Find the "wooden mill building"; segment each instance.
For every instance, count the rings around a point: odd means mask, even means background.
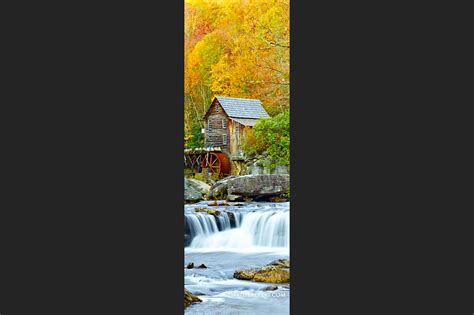
[[[234,98],[230,97],[216,96],[210,106],[204,117],[205,125],[204,131],[206,147],[220,147],[224,153],[227,153],[231,159],[241,156],[241,146],[244,142],[248,130],[253,127],[259,118],[268,118],[269,116],[263,107],[261,101],[256,99]]]

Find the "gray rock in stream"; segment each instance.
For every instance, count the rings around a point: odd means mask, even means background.
[[[236,196],[255,198],[258,197],[265,197],[278,196],[289,192],[289,186],[290,182],[289,175],[277,174],[266,174],[264,175],[255,175],[235,176],[229,177],[219,181],[212,186],[208,195],[211,198],[223,198],[230,194],[235,201]]]
[[[267,286],[262,288],[261,290],[264,291],[273,291],[278,289],[278,286],[272,285],[271,286]]]

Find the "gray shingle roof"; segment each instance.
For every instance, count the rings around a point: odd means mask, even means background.
[[[231,97],[215,96],[229,117],[258,119],[256,118],[266,118],[270,116],[268,114],[262,106],[261,101],[256,99],[232,98]]]
[[[248,126],[254,126],[256,124],[257,120],[258,119],[241,118],[230,118],[233,120],[243,125]]]

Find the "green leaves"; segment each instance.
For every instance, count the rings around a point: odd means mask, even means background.
[[[269,166],[273,167],[277,165],[290,165],[290,119],[289,110],[286,110],[272,118],[263,119],[259,119],[252,131],[243,147],[244,151],[249,155],[256,154],[268,154]]]
[[[186,140],[185,144],[186,148],[195,148],[202,147],[204,144],[204,137],[202,133],[201,132],[201,126],[199,125],[194,125],[191,129],[191,134],[186,137],[185,140]]]

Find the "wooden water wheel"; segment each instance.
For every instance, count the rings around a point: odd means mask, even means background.
[[[228,174],[230,173],[231,165],[229,160],[226,154],[219,152],[207,152],[201,162],[202,169],[203,168],[208,168],[212,174],[217,174],[219,175],[224,174]]]

